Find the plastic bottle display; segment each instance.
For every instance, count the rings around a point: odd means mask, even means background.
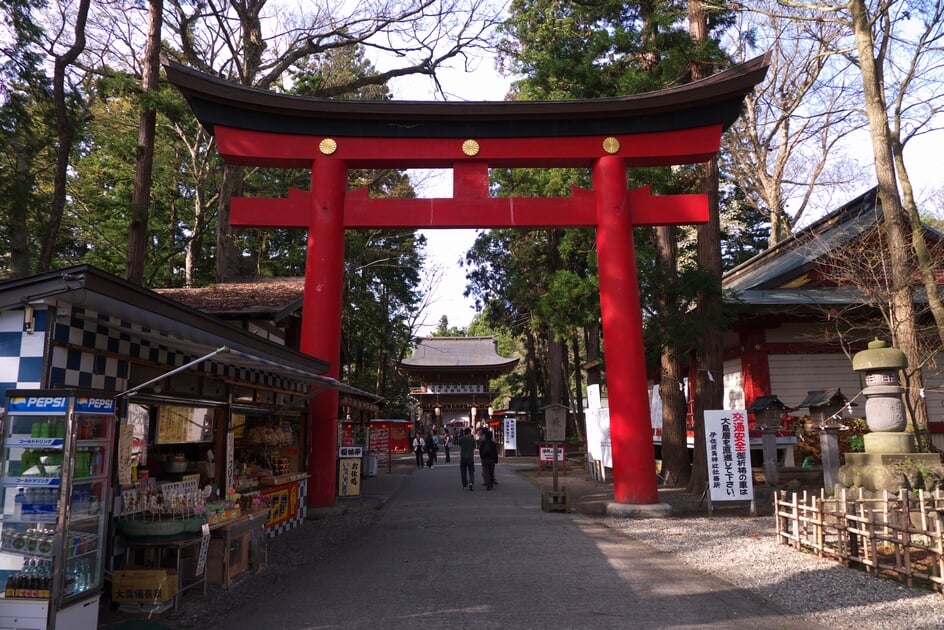
[[[23,452],[21,459],[21,472],[22,476],[58,477],[60,468],[62,463],[62,456],[61,452],[53,450],[33,449],[29,449]]]
[[[72,496],[72,512],[73,516],[80,516],[90,513],[89,507],[90,497],[89,488],[82,486],[73,489]]]
[[[17,493],[14,499],[14,520],[18,521],[22,519],[23,513],[23,505],[25,498],[25,488],[19,488]]]
[[[27,487],[20,505],[20,516],[19,520],[29,522],[54,522],[57,514],[59,489],[55,487]]]
[[[92,450],[90,460],[89,472],[90,476],[94,476],[102,474],[104,458],[103,450],[99,447]]]
[[[76,452],[75,460],[74,475],[75,478],[85,478],[90,476],[91,472],[91,455],[88,449],[82,449]]]

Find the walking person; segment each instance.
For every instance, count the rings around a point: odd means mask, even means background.
[[[448,463],[451,461],[450,456],[450,451],[452,444],[452,439],[451,435],[447,432],[443,440],[443,445],[445,458],[445,462]]]
[[[498,460],[498,450],[497,445],[492,438],[492,432],[486,429],[483,434],[483,438],[479,446],[479,453],[483,471],[483,476],[487,490],[492,490],[494,485],[495,473],[495,466]]]
[[[469,491],[473,491],[475,482],[474,475],[475,470],[474,459],[476,444],[475,438],[472,436],[470,428],[465,428],[458,440],[460,460],[460,473],[463,490],[467,487]]]
[[[414,437],[412,445],[415,455],[417,468],[421,468],[423,465],[423,456],[425,449],[425,440],[421,437],[419,433],[416,433]]]

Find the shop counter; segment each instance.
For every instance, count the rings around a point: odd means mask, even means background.
[[[207,564],[207,578],[211,583],[220,585],[227,589],[231,588],[235,579],[250,569],[259,570],[265,565],[267,558],[267,539],[265,527],[269,514],[269,510],[264,508],[246,514],[238,518],[221,522],[212,529]]]
[[[266,557],[266,545],[265,526],[269,510],[263,509],[209,525],[210,536],[207,542],[208,548],[204,570],[198,573],[197,569],[204,539],[200,534],[182,534],[171,536],[125,537],[125,568],[139,567],[173,569],[177,576],[177,589],[174,598],[174,609],[178,609],[180,598],[186,590],[201,588],[205,596],[208,583],[220,584],[225,588],[231,588],[234,579],[252,566],[259,569],[264,565]]]

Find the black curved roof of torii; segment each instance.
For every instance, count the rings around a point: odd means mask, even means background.
[[[765,76],[769,63],[769,53],[701,80],[655,92],[609,98],[557,101],[374,101],[329,99],[283,94],[239,85],[170,61],[163,62],[168,81],[184,95],[201,124],[212,133],[216,125],[257,131],[328,136],[412,138],[512,138],[580,136],[641,133],[693,128],[717,124],[726,129],[740,114],[743,99]]]

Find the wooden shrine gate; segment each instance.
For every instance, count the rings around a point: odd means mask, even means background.
[[[610,411],[615,503],[647,506],[658,502],[632,227],[707,222],[708,206],[705,194],[652,196],[647,188],[627,190],[626,168],[706,162],[718,152],[722,132],[738,117],[745,94],[764,78],[769,60],[764,56],[695,83],[648,94],[592,100],[480,102],[345,101],[282,95],[236,85],[171,62],[164,65],[169,81],[183,93],[200,122],[215,135],[219,153],[229,164],[311,169],[311,191],[291,190],[285,199],[233,198],[229,222],[235,227],[308,228],[301,350],[330,362],[329,376],[339,377],[341,313],[345,230],[375,228],[501,228],[596,227],[601,306]],[[349,168],[452,168],[454,180],[453,197],[430,199],[373,199],[365,190],[347,190]],[[522,168],[578,167],[592,169],[592,190],[575,189],[569,198],[490,198],[487,171],[497,167]],[[311,399],[310,507],[335,505],[337,436],[337,391],[329,391]]]

